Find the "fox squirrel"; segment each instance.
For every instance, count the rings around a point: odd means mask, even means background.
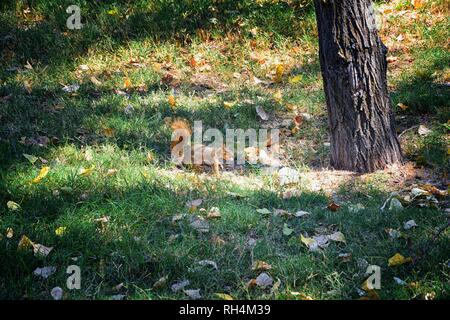
[[[191,152],[191,156],[187,162],[184,152],[184,148],[180,150],[182,154],[178,154],[179,158],[183,159],[182,164],[186,166],[192,166],[193,169],[198,172],[204,171],[205,166],[211,167],[214,174],[216,175],[220,175],[220,169],[223,169],[222,162],[232,160],[234,159],[232,151],[226,148],[225,145],[218,147],[205,146],[204,144],[195,144],[190,147]],[[185,144],[188,143],[185,139],[190,139],[192,135],[192,130],[188,122],[183,119],[175,119],[170,125],[173,132],[177,131],[176,139],[171,141],[171,152],[173,153],[176,146],[181,143]],[[192,163],[195,155],[201,155],[201,159],[200,163]]]

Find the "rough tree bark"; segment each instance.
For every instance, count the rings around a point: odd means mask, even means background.
[[[387,68],[386,56],[387,50],[378,35],[371,0],[314,0],[319,34],[319,40],[320,60],[328,111],[331,137],[331,165],[337,169],[361,172],[370,172],[384,168],[390,164],[402,161],[402,155],[395,128],[394,118],[387,86],[386,72]]]

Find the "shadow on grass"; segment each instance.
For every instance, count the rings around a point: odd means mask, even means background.
[[[189,225],[189,215],[178,222],[173,222],[172,217],[180,213],[187,213],[185,202],[200,195],[196,188],[184,195],[167,187],[167,182],[157,177],[128,187],[114,186],[105,183],[86,192],[86,183],[78,180],[54,188],[72,187],[56,196],[45,184],[35,186],[30,194],[25,194],[20,190],[10,190],[17,195],[23,194],[20,212],[3,211],[0,225],[2,230],[7,226],[14,229],[15,236],[10,239],[3,237],[0,241],[0,255],[2,259],[0,266],[0,297],[4,299],[48,299],[50,290],[57,285],[64,288],[68,275],[64,272],[69,265],[78,265],[82,271],[82,290],[69,293],[70,298],[103,298],[117,293],[112,288],[123,281],[126,285],[124,290],[131,296],[139,294],[141,289],[145,291],[147,297],[184,297],[183,294],[175,294],[166,288],[159,291],[150,288],[162,276],[169,275],[169,283],[187,276],[209,294],[219,291],[222,285],[229,284],[239,292],[240,278],[249,272],[241,264],[251,264],[250,252],[244,246],[249,237],[277,241],[281,247],[286,246],[288,241],[278,234],[268,234],[265,224],[260,223],[260,215],[253,209],[260,206],[275,207],[283,206],[287,208],[323,205],[326,201],[322,195],[305,193],[302,197],[284,201],[269,191],[244,192],[245,204],[242,199],[212,192],[202,206],[208,207],[220,205],[223,215],[220,221],[209,221],[211,230],[208,234],[199,233]],[[30,250],[18,250],[17,245],[21,235],[27,235],[31,240],[54,248],[48,257],[35,257]],[[194,268],[197,262],[212,256],[216,257],[221,270],[215,271],[207,268],[200,273]],[[47,280],[32,275],[34,269],[45,266],[57,266],[57,272]],[[216,236],[222,237],[227,243],[219,246],[211,241]],[[55,234],[55,230],[62,225],[67,228],[62,237]],[[110,221],[101,223],[94,220],[108,215]],[[263,247],[262,251],[274,249]]]
[[[109,1],[103,2],[81,1],[82,15],[84,27],[80,30],[67,30],[66,21],[69,16],[64,10],[73,3],[69,0],[55,2],[40,0],[31,2],[31,12],[19,21],[14,15],[23,16],[22,11],[28,7],[27,3],[12,5],[4,4],[4,13],[0,15],[0,43],[4,49],[4,55],[11,51],[22,65],[29,61],[40,62],[45,65],[59,65],[86,53],[89,48],[101,44],[110,49],[134,40],[151,39],[156,42],[168,41],[173,42],[189,43],[194,36],[206,40],[213,35],[248,32],[251,28],[260,26],[262,30],[284,36],[293,36],[299,31],[296,27],[305,15],[311,15],[312,7],[309,0],[292,3],[268,1],[260,4],[247,0],[237,0],[215,1],[209,0],[189,1],[185,0],[175,1],[166,0],[150,1]],[[32,21],[35,13],[37,21]]]
[[[170,283],[189,278],[192,288],[200,288],[204,297],[214,298],[214,292],[230,292],[234,297],[263,299],[274,297],[266,291],[257,289],[248,291],[244,284],[256,274],[250,267],[254,259],[266,260],[275,267],[268,272],[282,280],[282,290],[307,291],[319,298],[358,298],[353,288],[362,282],[365,270],[358,268],[357,259],[362,258],[383,267],[383,295],[387,298],[398,297],[397,290],[408,297],[408,288],[400,289],[398,285],[388,280],[394,277],[439,281],[444,259],[449,255],[448,232],[436,242],[431,242],[432,230],[444,220],[435,210],[409,209],[402,212],[381,214],[375,203],[388,195],[377,191],[365,210],[353,213],[345,206],[337,213],[324,210],[329,199],[322,194],[304,191],[301,196],[283,200],[274,191],[262,190],[230,189],[241,195],[224,195],[222,187],[205,195],[198,187],[184,193],[174,185],[170,188],[160,175],[125,187],[106,183],[85,189],[96,180],[72,182],[70,190],[62,191],[57,197],[45,183],[35,186],[31,193],[15,190],[10,190],[18,195],[23,195],[21,212],[3,212],[0,228],[12,227],[16,235],[10,239],[3,237],[0,241],[0,297],[4,299],[50,299],[49,291],[56,286],[65,287],[67,265],[79,265],[82,273],[82,291],[67,291],[65,299],[103,299],[119,293],[131,298],[172,299],[187,299],[182,292],[175,293],[170,290]],[[298,234],[313,234],[318,227],[331,227],[343,232],[347,240],[345,244],[332,244],[322,253],[310,253],[299,241]],[[187,212],[185,202],[200,197],[204,198],[203,208],[220,207],[221,219],[209,220],[210,231],[206,233],[197,232],[190,224],[190,216],[203,213],[198,211],[174,222],[173,216]],[[32,240],[55,248],[46,258],[36,258],[29,250],[17,251],[17,242],[24,233]],[[389,238],[383,230],[388,227],[395,228],[411,217],[422,227],[395,241]],[[264,207],[271,209],[282,208],[292,212],[299,209],[313,212],[310,217],[302,219],[261,215],[255,209]],[[396,252],[414,256],[414,264],[395,269],[386,267],[386,260]],[[33,276],[33,269],[44,266],[57,266],[57,272],[46,280]],[[198,262],[206,259],[213,260],[219,265],[218,269],[198,266]],[[352,261],[344,264],[337,256],[342,252],[352,252]],[[441,298],[449,290],[444,281],[435,287]],[[167,283],[160,289],[151,288],[163,276],[168,276]],[[284,223],[293,229],[295,233],[290,237],[283,235]],[[63,237],[55,235],[55,229],[61,226],[67,227]],[[109,220],[103,224],[94,220],[108,215]],[[125,286],[118,290],[112,288],[122,282]],[[68,185],[63,181],[59,181],[58,189]],[[278,298],[289,298],[285,292]],[[256,245],[248,244],[252,238]],[[425,249],[425,255],[417,255]]]

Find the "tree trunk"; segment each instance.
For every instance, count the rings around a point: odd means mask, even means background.
[[[394,117],[388,92],[386,75],[387,67],[386,56],[387,50],[378,35],[371,0],[314,0],[319,34],[320,60],[327,105],[331,138],[331,165],[337,169],[361,172],[370,172],[384,168],[390,164],[402,161],[402,155],[395,128]]]

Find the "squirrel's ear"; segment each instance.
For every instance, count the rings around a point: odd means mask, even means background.
[[[190,135],[192,132],[190,126],[187,120],[181,119],[177,119],[173,121],[170,126],[172,130],[186,130]]]

